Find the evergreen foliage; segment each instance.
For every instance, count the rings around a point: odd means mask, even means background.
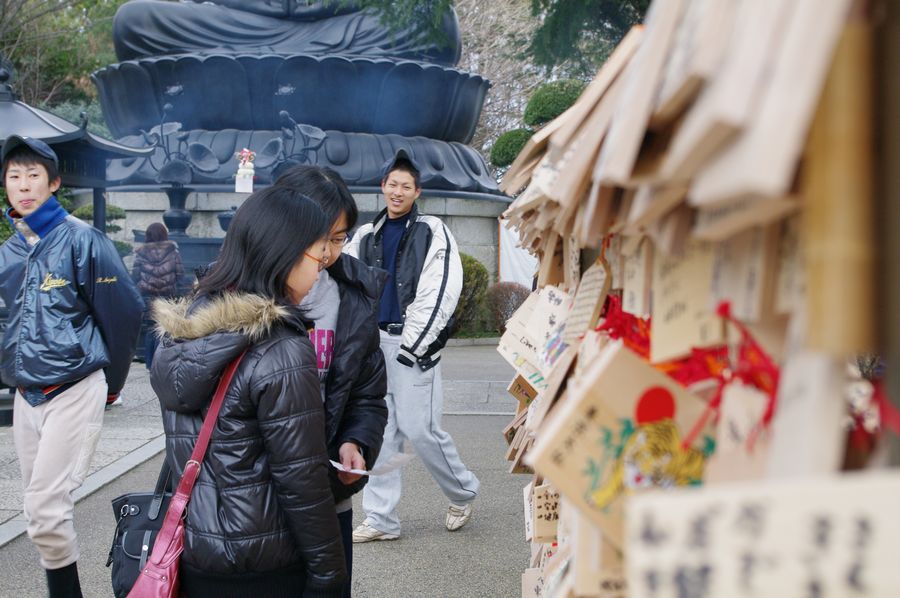
[[[499,136],[495,142],[491,150],[490,158],[492,165],[498,168],[509,166],[515,159],[533,134],[533,130],[526,128],[521,128],[508,131]]]
[[[561,114],[575,102],[585,87],[583,82],[575,80],[561,80],[546,84],[537,89],[528,102],[522,119],[528,126],[540,126],[552,120]]]
[[[93,203],[87,203],[75,209],[71,214],[75,217],[90,223],[93,223]],[[126,218],[126,213],[124,209],[120,207],[110,204],[106,204],[106,214],[107,222]],[[107,230],[111,232],[117,232],[122,229],[115,225],[107,224]],[[114,231],[112,227],[116,227]]]
[[[455,325],[451,332],[451,336],[455,335],[457,331],[469,330],[476,324],[483,302],[489,279],[489,275],[485,266],[475,258],[467,254],[460,253],[463,270],[463,285],[454,315]]]
[[[53,106],[47,105],[43,105],[39,107],[75,124],[81,124],[81,114],[84,113],[88,119],[88,130],[93,133],[107,138],[111,138],[111,134],[106,124],[99,102],[96,100],[70,100]]]
[[[532,0],[532,13],[543,22],[535,33],[529,49],[530,53],[537,64],[550,67],[569,61],[580,62],[587,76],[600,65],[631,27],[642,20],[652,0]]]
[[[106,227],[107,233],[115,233],[122,230],[121,226],[112,223],[110,221],[126,219],[126,211],[120,207],[110,204],[106,204],[106,218],[107,222]],[[89,203],[76,208],[71,215],[93,225],[93,204]],[[133,250],[133,246],[129,243],[124,241],[112,240],[120,256],[124,257],[131,254]]]
[[[125,0],[0,0],[0,55],[11,62],[15,72],[14,88],[24,101],[35,106],[52,106],[65,102],[76,102],[87,105],[96,99],[96,91],[90,79],[91,72],[116,61],[111,36],[113,14]]]

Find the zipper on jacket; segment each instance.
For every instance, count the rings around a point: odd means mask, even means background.
[[[20,319],[18,324],[16,348],[15,359],[15,368],[14,373],[18,379],[20,371],[19,363],[21,363],[22,327],[24,321],[23,312],[25,308],[25,303],[28,292],[28,288],[30,276],[30,260],[36,245],[30,248],[26,257],[25,268],[25,275],[24,284],[22,290],[22,308],[19,314]]]

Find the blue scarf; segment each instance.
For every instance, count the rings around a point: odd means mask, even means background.
[[[48,234],[57,226],[65,220],[68,215],[66,211],[59,203],[54,195],[51,195],[36,211],[29,215],[22,217],[28,226],[39,238],[43,238]],[[14,208],[9,208],[6,212],[7,218],[15,230]],[[25,242],[25,237],[17,231],[18,236]]]

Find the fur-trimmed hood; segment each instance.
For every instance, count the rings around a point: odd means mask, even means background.
[[[203,296],[192,300],[156,300],[153,305],[153,312],[160,338],[160,343],[154,358],[151,370],[151,383],[163,406],[167,409],[178,412],[192,412],[203,408],[210,399],[220,376],[225,367],[243,351],[264,341],[283,329],[289,330],[291,335],[306,335],[307,326],[296,307],[280,305],[268,298],[244,293],[227,293],[212,297]]]
[[[168,336],[174,339],[189,340],[201,338],[217,332],[238,333],[247,336],[250,342],[257,342],[269,334],[274,324],[280,320],[294,319],[296,315],[287,307],[279,305],[272,299],[245,293],[226,293],[213,298],[166,300],[158,300],[153,303],[153,314],[160,336]]]

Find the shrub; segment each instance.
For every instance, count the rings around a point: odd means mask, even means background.
[[[85,113],[88,118],[88,130],[93,133],[110,139],[112,136],[106,124],[99,102],[95,100],[87,101],[72,100],[51,106],[41,105],[40,107],[76,125],[80,125],[81,121],[81,114]]]
[[[529,295],[531,291],[523,285],[513,282],[501,282],[494,285],[487,290],[485,299],[490,316],[492,326],[502,335],[505,331],[507,321],[508,321]]]
[[[518,128],[504,133],[497,138],[491,150],[490,159],[491,163],[496,167],[501,168],[510,165],[522,150],[527,142],[533,134],[532,129],[522,128]]]
[[[523,118],[524,122],[528,125],[534,127],[542,125],[554,119],[570,107],[577,99],[583,90],[585,85],[583,82],[575,80],[561,80],[546,84],[537,89],[530,99],[526,107]]]
[[[112,233],[121,231],[121,227],[115,224],[111,224],[110,221],[125,219],[126,215],[125,210],[117,206],[110,204],[106,205],[107,232]],[[72,212],[73,217],[74,216],[93,225],[93,204],[89,203],[79,207]]]
[[[2,206],[4,213],[0,219],[0,243],[5,242],[13,233],[13,229],[8,219],[5,214],[5,210],[9,207],[6,196],[5,188],[0,188],[0,206]]]
[[[469,255],[460,253],[463,270],[463,284],[459,300],[454,314],[455,324],[451,331],[451,336],[455,335],[458,331],[471,328],[477,319],[480,306],[484,299],[489,277],[487,269],[475,258]]]
[[[124,257],[130,255],[133,251],[133,246],[129,243],[124,241],[112,240],[120,257]]]
[[[115,224],[111,224],[111,221],[125,219],[126,215],[125,210],[120,207],[110,204],[106,204],[106,215],[107,223],[106,227],[107,233],[113,233],[121,231],[121,227]],[[72,212],[73,217],[74,216],[93,225],[93,204],[89,203],[79,207]],[[129,243],[124,241],[114,240],[113,242],[119,255],[124,258],[132,253],[134,247]]]

